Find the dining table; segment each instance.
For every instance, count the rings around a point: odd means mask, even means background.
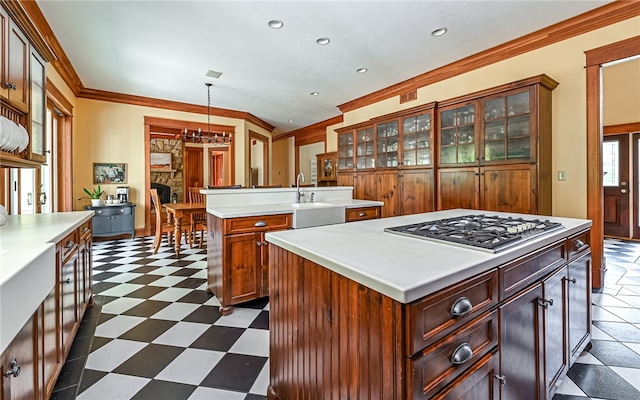
[[[175,245],[175,252],[178,257],[180,255],[181,237],[181,231],[182,221],[184,217],[188,217],[192,214],[202,213],[206,212],[206,203],[166,203],[162,205],[166,209],[168,216],[172,216],[175,227],[174,239]]]

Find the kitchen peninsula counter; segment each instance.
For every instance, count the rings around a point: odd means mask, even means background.
[[[589,244],[590,220],[464,210],[447,210],[438,212],[287,231],[269,232],[265,235],[269,247],[270,340],[270,381],[268,399],[435,399],[516,400],[551,399],[570,367],[590,342],[591,253]],[[466,215],[508,216],[547,220],[563,224],[562,228],[547,231],[495,253],[385,232],[387,228]]]

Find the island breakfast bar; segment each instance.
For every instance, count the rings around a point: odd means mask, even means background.
[[[265,234],[269,243],[270,341],[270,399],[296,399],[311,398],[336,399],[550,399],[571,365],[590,341],[590,293],[591,289],[589,231],[592,221],[575,219],[489,212],[485,215],[548,220],[559,227],[495,253],[390,233],[383,229],[413,223],[484,213],[476,210],[449,210],[438,212]]]

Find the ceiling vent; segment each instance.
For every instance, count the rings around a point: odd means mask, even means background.
[[[417,91],[413,90],[415,91],[410,92],[400,95],[400,104],[412,101],[417,99]]]
[[[216,79],[218,79],[222,74],[222,72],[215,71],[213,70],[208,70],[205,72],[205,76],[210,77]]]

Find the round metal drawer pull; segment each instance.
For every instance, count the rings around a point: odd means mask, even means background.
[[[254,223],[254,227],[263,227],[267,226],[267,223],[263,221],[256,221],[258,222]]]
[[[463,343],[457,347],[454,351],[451,358],[451,362],[455,365],[459,365],[464,363],[470,360],[473,356],[473,352],[470,345],[467,343]]]
[[[365,212],[360,212],[359,215],[359,217],[363,217],[367,216],[367,213]]]
[[[453,304],[450,311],[450,315],[453,317],[459,317],[464,315],[471,311],[473,308],[471,301],[466,297],[459,297]]]
[[[21,369],[20,365],[18,364],[17,359],[13,358],[10,362],[10,366],[9,364],[10,369],[7,370],[4,374],[5,377],[11,377],[9,376],[17,377],[19,376]]]

